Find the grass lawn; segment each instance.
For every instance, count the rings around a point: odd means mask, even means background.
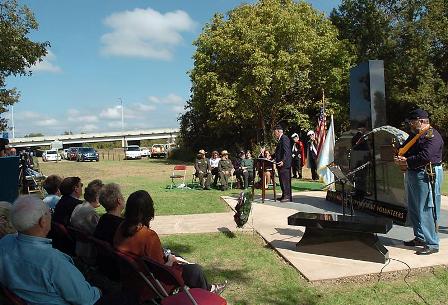
[[[448,272],[446,268],[438,267],[428,272],[410,275],[404,282],[404,274],[393,277],[384,277],[378,284],[375,278],[368,280],[349,280],[339,283],[312,284],[303,279],[298,272],[277,255],[257,234],[245,233],[215,233],[211,234],[189,234],[161,236],[164,246],[192,261],[202,265],[211,283],[218,283],[229,279],[229,285],[223,295],[231,305],[305,305],[390,304],[404,305],[413,304],[447,304],[448,296]],[[41,168],[44,174],[58,174],[64,176],[80,176],[85,185],[90,181],[97,178],[107,182],[116,182],[120,184],[126,197],[132,192],[139,189],[147,189],[155,199],[157,215],[221,212],[229,210],[220,199],[220,195],[238,194],[239,190],[220,191],[184,190],[167,190],[173,165],[164,160],[145,160],[136,161],[102,161],[95,163],[62,162],[58,163],[41,163]],[[293,180],[292,191],[319,190],[323,185],[317,182]],[[189,175],[187,181],[191,181],[192,167],[189,165]],[[444,193],[448,191],[445,178]]]

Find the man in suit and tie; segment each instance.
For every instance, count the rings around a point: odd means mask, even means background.
[[[275,152],[273,156],[275,160],[279,177],[282,194],[281,198],[279,198],[280,202],[287,202],[292,201],[291,180],[291,172],[292,158],[290,141],[288,137],[283,132],[283,128],[279,125],[274,128],[274,138],[278,141]]]

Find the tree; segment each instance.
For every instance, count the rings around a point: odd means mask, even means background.
[[[41,60],[47,53],[46,49],[50,44],[47,42],[38,43],[30,40],[27,36],[31,30],[37,30],[38,25],[30,9],[25,6],[19,6],[17,0],[5,0],[0,3],[0,114],[6,112],[8,106],[17,102],[20,96],[16,88],[6,89],[6,80],[7,76],[28,75],[32,74],[29,69],[32,65]],[[0,130],[6,129],[6,120],[0,117]]]
[[[340,38],[349,40],[354,46],[358,63],[370,59],[385,59],[386,98],[388,105],[388,120],[390,124],[397,126],[404,120],[404,116],[411,108],[420,107],[424,108],[432,114],[432,122],[439,127],[446,139],[448,119],[448,60],[448,1],[444,0],[343,0],[340,6],[332,12],[330,18],[340,31]]]
[[[338,32],[325,16],[304,2],[297,3],[291,0],[262,0],[254,4],[244,4],[232,10],[226,15],[216,14],[194,43],[197,49],[194,55],[194,67],[189,74],[192,82],[191,95],[186,107],[186,113],[180,117],[182,143],[194,149],[201,147],[251,147],[254,143],[269,141],[270,131],[278,122],[307,129],[314,125],[323,88],[327,98],[326,105],[343,121],[347,100],[343,99],[347,92],[348,75],[351,59],[342,42],[337,39]]]

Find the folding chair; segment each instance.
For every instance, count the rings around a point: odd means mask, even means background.
[[[181,276],[173,271],[172,267],[160,264],[151,259],[146,257],[141,257],[142,260],[148,272],[152,277],[156,283],[156,287],[163,296],[161,303],[161,305],[176,305],[180,304],[207,305],[226,305],[227,303],[225,299],[216,294],[201,288],[190,288],[186,286]],[[169,286],[175,286],[181,289],[177,294],[169,295],[162,284]]]
[[[154,304],[158,304],[154,299],[163,297],[155,287],[153,283],[149,280],[143,272],[145,268],[139,264],[139,258],[136,256],[129,253],[126,253],[113,249],[113,254],[120,269],[120,273],[121,281],[123,285],[123,290],[127,291],[131,291],[137,295],[138,295],[141,303],[145,302],[150,301]]]
[[[4,286],[0,284],[2,292],[11,305],[26,305],[27,303],[22,299],[15,294],[7,288]]]
[[[182,188],[186,188],[185,182],[186,176],[187,165],[176,165],[174,168],[172,173],[170,177],[172,181],[170,188],[172,189],[173,187]],[[181,179],[182,181],[182,183],[181,184],[177,186],[175,182],[175,179]]]
[[[62,224],[52,221],[51,228],[49,236],[52,240],[52,244],[53,248],[57,249],[71,256],[75,256],[75,251],[76,243],[73,237],[69,233],[65,226]]]
[[[90,234],[87,233],[75,227],[69,225],[66,228],[69,233],[75,241],[75,252],[76,256],[82,260],[82,262],[90,266],[94,266],[96,262],[96,249],[93,244],[90,238]]]
[[[120,271],[116,262],[116,256],[115,251],[109,243],[103,240],[101,240],[92,236],[89,236],[89,239],[95,247],[97,255],[97,262],[98,270],[104,275],[111,280],[115,282],[120,282]]]

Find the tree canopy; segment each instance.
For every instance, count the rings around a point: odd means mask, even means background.
[[[224,15],[217,13],[205,27],[195,42],[194,67],[189,74],[192,82],[191,95],[186,107],[186,113],[180,117],[183,144],[193,149],[201,147],[250,147],[257,143],[270,140],[270,130],[279,123],[303,130],[314,127],[323,90],[325,90],[326,106],[342,121],[347,117],[347,99],[348,71],[352,62],[352,57],[346,47],[338,38],[338,31],[324,14],[312,8],[308,3],[289,0],[262,0],[254,4],[243,4]]]
[[[30,67],[41,59],[47,52],[46,48],[49,46],[49,42],[33,42],[28,37],[29,31],[38,29],[38,24],[29,8],[25,6],[20,6],[16,0],[5,0],[0,2],[0,114],[6,112],[8,106],[13,104],[19,100],[19,92],[14,88],[6,89],[6,79],[8,76],[27,75],[31,74]],[[6,126],[6,122],[4,118],[0,118],[0,130],[4,130]]]
[[[412,108],[421,107],[432,113],[432,122],[441,129],[446,139],[447,134],[448,110],[448,1],[444,0],[342,0],[341,5],[331,13],[330,18],[340,31],[340,38],[348,40],[353,45],[353,51],[357,58],[357,63],[370,59],[383,59],[385,64],[386,98],[388,106],[388,123],[399,127],[405,115]]]

